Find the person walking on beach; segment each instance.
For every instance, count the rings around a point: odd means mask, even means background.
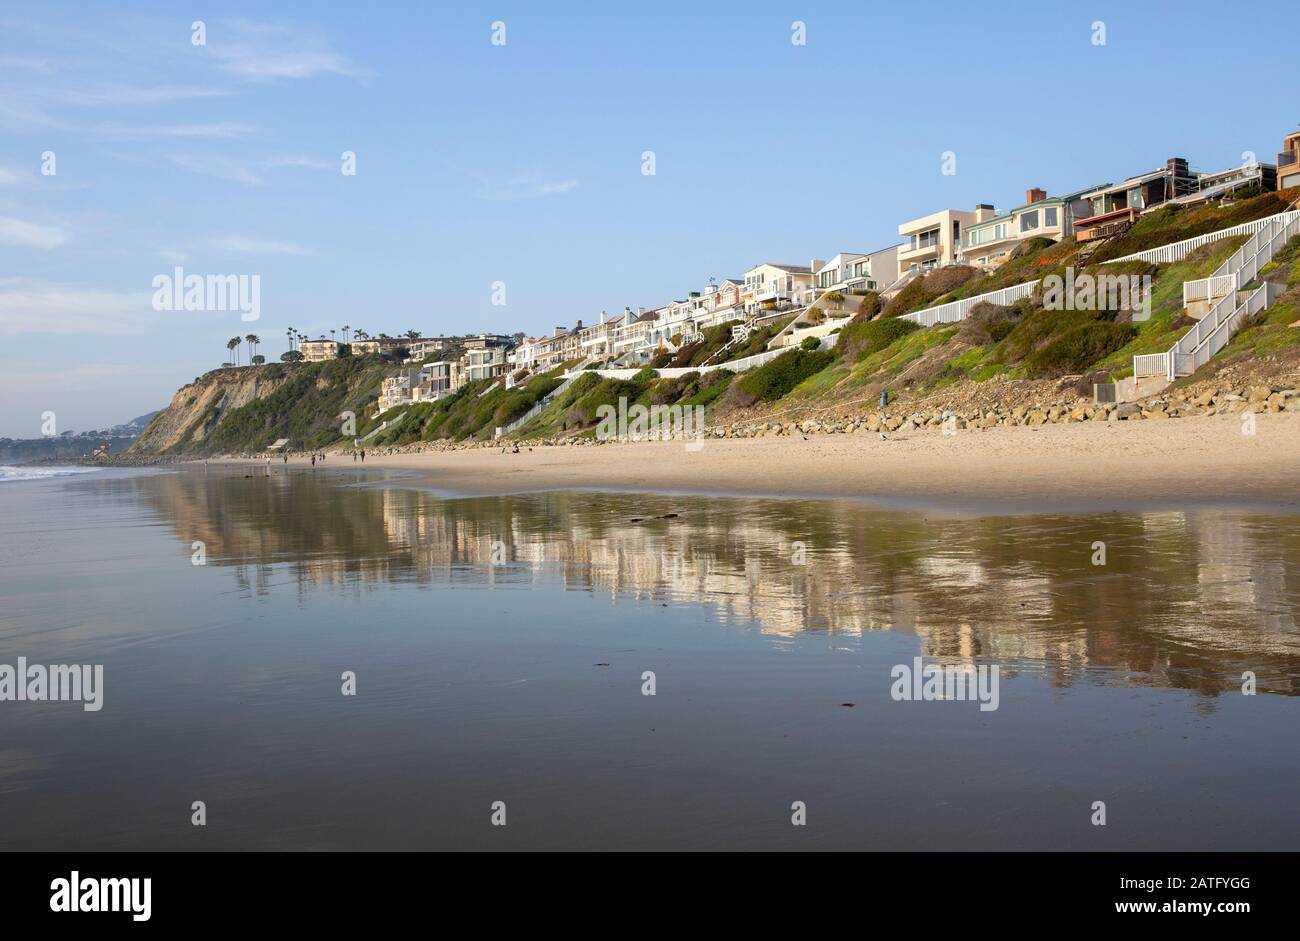
[[[365,451],[363,448],[360,452],[360,459],[363,464],[365,460]]]
[[[311,459],[311,464],[314,470],[316,463],[316,457],[315,453],[313,453]]]

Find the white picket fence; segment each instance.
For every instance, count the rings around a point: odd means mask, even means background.
[[[973,307],[983,302],[1006,306],[1031,295],[1039,279],[1035,279],[1018,285],[940,305],[900,316],[898,319],[912,321],[923,327],[928,327],[943,323],[953,323],[965,319]]]
[[[720,369],[736,372],[744,371],[765,364],[783,353],[788,352],[790,348],[776,348],[746,357],[714,364],[685,367],[668,367],[655,370],[660,378],[676,378],[691,373],[707,373]],[[594,373],[603,377],[622,379],[630,379],[642,370],[639,368],[621,368],[617,369],[607,369],[585,370],[586,373]]]
[[[1269,306],[1284,288],[1268,281],[1242,299],[1239,292],[1258,276],[1259,271],[1293,238],[1300,234],[1300,213],[1284,213],[1269,219],[1240,250],[1228,259],[1210,278],[1184,283],[1184,300],[1191,296],[1201,299],[1219,295],[1210,292],[1220,291],[1222,297],[1201,320],[1164,353],[1134,356],[1134,377],[1164,376],[1171,381],[1192,373],[1225,347],[1242,322]]]
[[[1135,260],[1164,264],[1180,261],[1196,249],[1206,244],[1226,238],[1248,234],[1253,235],[1279,221],[1285,223],[1296,217],[1300,217],[1300,212],[1288,210],[1283,213],[1187,239],[1156,248],[1134,253],[1107,261],[1106,264]]]
[[[1170,263],[1181,260],[1200,246],[1223,239],[1245,234],[1255,234],[1279,224],[1284,227],[1300,217],[1300,211],[1289,210],[1273,216],[1199,236],[1157,248],[1135,253],[1104,262],[1108,264],[1134,260],[1141,260],[1156,263]],[[957,322],[966,318],[973,307],[982,302],[1006,306],[1031,295],[1039,280],[1035,279],[1015,286],[951,302],[900,316],[923,327]]]
[[[400,423],[407,417],[407,412],[403,413],[391,419],[387,419],[378,426],[361,438],[357,439],[356,444],[364,444],[381,432],[388,428],[393,427]]]
[[[538,414],[554,399],[568,389],[571,384],[584,373],[581,367],[592,360],[590,356],[582,361],[576,371],[572,371],[564,376],[561,384],[541,398],[522,415],[505,426],[498,426],[494,432],[494,437],[498,438],[511,433],[524,425]]]
[[[1273,217],[1269,225],[1259,230],[1209,277],[1184,283],[1184,307],[1194,301],[1223,297],[1242,288],[1256,278],[1260,269],[1292,238],[1300,233],[1300,212]]]
[[[1228,345],[1232,336],[1244,322],[1269,306],[1285,290],[1284,286],[1271,282],[1265,282],[1238,302],[1236,292],[1218,303],[1212,312],[1167,352],[1134,356],[1134,377],[1163,376],[1171,380],[1192,374]]]

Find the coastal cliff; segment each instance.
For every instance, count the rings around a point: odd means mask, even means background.
[[[279,364],[213,370],[176,391],[167,407],[153,419],[128,451],[128,456],[163,455],[181,456],[260,451],[281,438],[288,438],[293,449],[321,447],[340,438],[342,412],[353,411],[359,428],[377,396],[382,378],[394,370],[375,355],[317,363]]]

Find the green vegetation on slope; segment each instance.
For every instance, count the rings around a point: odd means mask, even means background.
[[[288,438],[292,449],[313,449],[323,447],[341,438],[342,413],[350,411],[360,417],[374,404],[382,377],[393,371],[377,355],[359,357],[347,357],[318,363],[276,364],[259,367],[259,380],[283,381],[273,392],[227,413],[203,441],[195,445],[189,436],[170,449],[170,453],[197,453],[204,454],[259,451],[280,438]]]

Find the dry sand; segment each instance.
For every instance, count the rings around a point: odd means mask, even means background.
[[[1158,421],[1096,422],[959,431],[950,437],[933,430],[890,434],[887,441],[872,433],[741,439],[707,439],[699,451],[689,451],[681,442],[613,444],[584,447],[552,447],[502,454],[498,448],[367,456],[366,468],[393,468],[419,472],[412,482],[459,494],[491,494],[561,489],[604,489],[852,498],[959,510],[1027,512],[1180,508],[1209,505],[1248,506],[1300,513],[1300,413],[1257,414],[1255,435],[1243,435],[1241,415],[1229,415]],[[331,470],[357,467],[346,452],[332,457],[324,467]]]

